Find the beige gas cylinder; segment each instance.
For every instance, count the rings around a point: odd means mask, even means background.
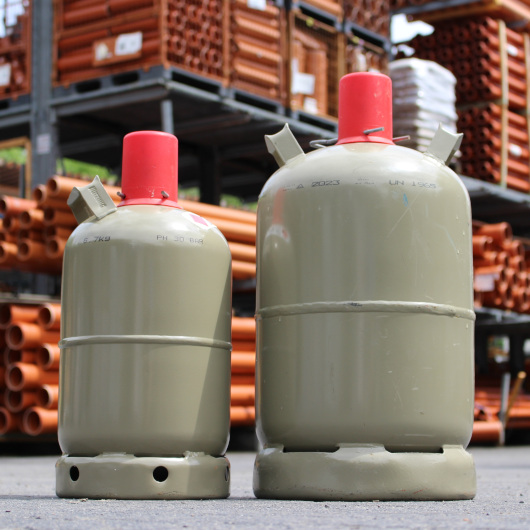
[[[125,136],[123,149],[122,202],[116,207],[97,178],[88,186],[74,190],[68,200],[80,224],[71,235],[65,249],[62,285],[62,311],[59,422],[58,435],[63,455],[56,465],[56,490],[59,497],[154,499],[221,498],[229,496],[229,463],[224,456],[229,436],[231,324],[231,257],[227,241],[215,226],[198,216],[180,209],[177,199],[178,140],[170,134],[142,130]]]
[[[267,181],[259,197],[257,225],[257,328],[256,399],[257,433],[262,449],[257,456],[254,473],[254,494],[263,498],[361,500],[470,499],[475,495],[476,483],[473,459],[465,450],[472,434],[474,399],[474,321],[472,281],[472,235],[470,201],[462,181],[446,165],[457,149],[462,137],[439,129],[426,154],[396,145],[392,138],[391,80],[378,73],[354,73],[341,78],[338,140],[305,155],[288,128],[266,139],[267,147],[282,167]]]

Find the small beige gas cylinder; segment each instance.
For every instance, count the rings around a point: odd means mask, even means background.
[[[61,497],[152,499],[221,498],[229,496],[229,463],[224,456],[229,435],[231,323],[231,256],[226,240],[217,228],[202,218],[179,208],[177,195],[178,142],[174,136],[162,132],[142,131],[126,135],[123,147],[122,202],[116,207],[97,178],[87,186],[74,189],[68,201],[80,224],[71,235],[65,249],[62,285],[62,307],[59,423],[59,441],[63,454],[56,465],[56,492]]]
[[[465,450],[472,434],[474,397],[472,242],[470,201],[462,181],[446,165],[459,146],[462,137],[439,129],[426,154],[395,145],[392,136],[391,80],[378,73],[352,73],[340,79],[338,140],[305,155],[288,128],[265,139],[268,147],[281,167],[263,187],[258,203],[257,266],[257,334],[256,395],[257,435],[262,446],[254,468],[254,494],[263,498],[359,500],[471,499],[476,493],[474,460]]]

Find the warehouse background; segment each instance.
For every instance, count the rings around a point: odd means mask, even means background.
[[[529,159],[530,1],[314,0],[303,1],[245,0],[0,0],[0,155],[0,215],[0,440],[7,441],[55,440],[57,425],[58,332],[60,319],[60,280],[64,245],[76,223],[65,203],[72,186],[86,183],[78,173],[81,162],[96,165],[115,201],[118,197],[122,138],[129,132],[142,129],[163,130],[179,137],[179,177],[183,207],[211,220],[227,236],[233,256],[233,335],[231,420],[234,434],[254,429],[255,202],[264,183],[275,170],[275,162],[266,151],[263,135],[275,133],[287,122],[306,151],[311,140],[336,137],[338,80],[348,72],[377,70],[394,78],[394,135],[410,135],[407,146],[424,150],[439,122],[464,134],[463,145],[451,164],[469,190],[473,212],[476,325],[476,398],[473,442],[499,443],[530,431],[529,352],[525,345],[530,335],[530,180]],[[405,19],[428,23],[409,34]]]

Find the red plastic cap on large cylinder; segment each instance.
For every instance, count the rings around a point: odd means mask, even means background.
[[[178,207],[178,140],[174,135],[156,131],[139,131],[125,135],[123,143],[122,176],[122,187],[123,199],[118,206],[135,205],[158,205],[174,207]]]
[[[392,86],[391,79],[386,75],[374,72],[360,72],[345,75],[341,78],[339,86],[338,144],[361,142],[370,142],[392,144],[393,129],[392,124]]]

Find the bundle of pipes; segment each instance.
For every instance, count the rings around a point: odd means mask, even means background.
[[[230,417],[232,426],[253,426],[255,419],[255,324],[254,318],[233,316],[232,321],[232,342],[233,346],[231,360],[231,402]]]
[[[497,183],[505,182],[507,187],[527,193],[530,191],[529,145],[528,124],[527,118],[493,103],[484,106],[468,108],[459,112],[458,130],[464,134],[461,150],[462,174]],[[507,123],[503,124],[503,113],[506,113]]]
[[[508,382],[505,394],[497,377],[486,383],[479,376],[475,390],[475,410],[472,442],[485,442],[502,443],[505,429],[530,429],[530,396],[522,388],[527,375],[525,371],[521,371],[517,375],[510,389],[508,373],[503,375],[503,379]]]
[[[473,225],[473,249],[474,289],[475,305],[516,311],[520,313],[530,313],[530,271],[525,260],[525,249],[522,242],[513,238],[511,226],[506,222],[493,224]]]
[[[343,0],[344,16],[345,22],[351,22],[364,29],[377,34],[387,40],[390,36],[390,8],[388,0]]]
[[[284,66],[285,49],[287,44],[285,12],[269,0],[261,11],[248,6],[247,0],[231,0],[230,34],[231,38],[230,61],[230,86],[277,101],[283,105],[287,105],[287,73]]]
[[[37,186],[33,191],[34,201],[8,196],[0,196],[0,212],[3,216],[3,229],[0,233],[0,268],[16,269],[38,272],[57,274],[61,273],[64,248],[67,240],[77,223],[66,202],[73,187],[88,185],[87,181],[67,177],[55,176],[47,181],[46,185]],[[255,248],[256,228],[256,213],[232,209],[181,199],[178,203],[185,209],[204,217],[218,227],[227,239],[232,255],[232,271],[234,279],[241,280],[254,278],[256,274],[256,252]],[[117,194],[120,188],[113,186],[104,186],[116,203],[121,200]]]
[[[168,18],[167,23],[167,58],[169,62],[185,69],[217,80],[226,81],[226,58],[228,38],[226,30],[229,13],[221,0],[207,2],[200,0],[163,0],[167,5]]]
[[[409,58],[393,61],[390,65],[389,70],[393,88],[393,128],[395,137],[411,137],[399,144],[424,152],[428,149],[439,125],[443,125],[446,130],[456,133],[457,129],[456,123],[458,118],[455,106],[456,101],[455,92],[456,79],[450,71],[437,63],[416,58]]]
[[[415,51],[416,57],[437,62],[452,72],[457,79],[456,90],[458,104],[505,100],[511,109],[524,109],[528,108],[526,74],[527,70],[525,53],[524,36],[506,27],[503,22],[489,17],[480,17],[471,19],[459,19],[435,24],[435,32],[426,36],[417,36],[408,43]],[[506,62],[506,70],[503,74],[503,66]]]
[[[31,81],[30,76],[31,43],[30,20],[30,2],[23,3],[18,0],[7,0],[2,7],[9,16],[4,20],[6,28],[3,35],[0,39],[0,98],[10,97],[15,99],[20,96],[30,92]],[[15,20],[11,19],[15,15]]]
[[[59,372],[59,349],[60,303],[34,304],[10,303],[0,304],[0,340],[3,350],[0,359],[0,435],[18,431],[34,436],[49,433],[55,433],[57,429],[57,415]]]
[[[338,112],[336,95],[341,69],[338,63],[339,34],[333,27],[322,24],[302,14],[291,12],[289,19],[291,83],[290,88],[290,108],[294,110],[301,110],[315,115],[336,117]]]
[[[0,268],[16,269],[39,273],[60,274],[62,267],[62,258],[64,245],[71,232],[77,223],[66,203],[67,195],[56,185],[61,180],[73,180],[62,177],[54,177],[45,185],[36,187],[33,191],[34,200],[25,199],[4,195],[0,197],[0,213],[2,217],[2,230],[0,234]],[[74,180],[79,185],[87,185],[86,181]]]
[[[160,63],[161,41],[159,17],[159,0],[100,0],[96,1],[76,0],[55,0],[55,26],[54,67],[53,78],[55,84],[65,84],[94,78],[126,70],[146,68]]]

